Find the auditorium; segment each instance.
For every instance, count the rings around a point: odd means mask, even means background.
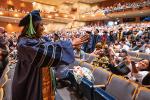
[[[0,100],[150,100],[150,0],[0,0]]]

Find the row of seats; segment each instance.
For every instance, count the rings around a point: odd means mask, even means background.
[[[95,79],[95,81],[93,82],[90,81],[85,78],[83,78],[81,84],[77,84],[75,81],[73,74],[70,72],[69,76],[72,84],[79,88],[87,99],[88,97],[88,100],[135,100],[149,100],[150,98],[150,90],[143,87],[120,76],[115,75],[104,69],[100,68],[95,68],[90,64],[89,64],[86,62],[82,62],[82,61],[77,59],[74,64],[76,67],[79,64],[81,67],[85,67],[89,69],[93,72],[93,75]]]
[[[142,53],[130,51],[128,51],[128,55],[132,57],[130,58],[135,61],[140,61],[142,59],[146,59],[150,60],[150,54]],[[89,63],[93,63],[91,62],[98,56],[94,55],[91,55],[87,53],[85,53],[85,61]]]
[[[135,52],[131,51],[128,51],[128,55],[132,56],[133,57],[139,58],[146,59],[150,60],[150,54],[144,53]]]

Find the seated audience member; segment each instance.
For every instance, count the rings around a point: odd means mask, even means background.
[[[113,73],[119,75],[127,75],[130,71],[130,70],[127,66],[126,61],[127,63],[127,51],[126,50],[122,50],[118,55],[119,56],[114,57],[114,60],[113,58],[111,59],[110,60],[110,64],[108,66],[109,70]]]
[[[79,47],[78,45],[74,51],[74,54],[76,58],[85,59],[84,57],[85,53],[82,49],[81,51],[81,44]]]
[[[147,44],[145,47],[145,53],[150,54],[150,44]]]
[[[131,60],[131,65],[129,67],[131,71],[128,75],[127,75],[129,79],[137,81],[142,84],[145,85],[150,85],[150,61],[148,60],[142,60],[136,63],[132,61]]]

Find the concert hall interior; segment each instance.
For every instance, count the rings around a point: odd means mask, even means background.
[[[0,0],[0,100],[150,100],[150,0]]]

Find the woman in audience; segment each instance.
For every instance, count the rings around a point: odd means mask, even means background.
[[[150,61],[148,60],[142,60],[136,63],[132,61],[131,60],[131,65],[129,67],[131,71],[127,76],[129,77],[129,79],[137,81],[142,84],[145,85],[150,85]]]

